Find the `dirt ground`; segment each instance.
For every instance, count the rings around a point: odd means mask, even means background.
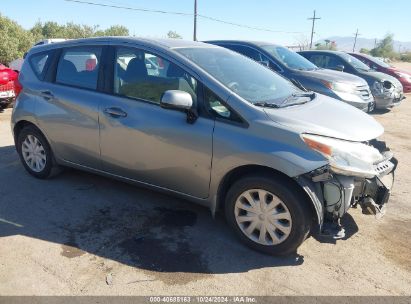
[[[409,132],[411,117],[411,94],[402,105],[389,112],[373,114],[375,118],[384,125],[386,131],[384,136],[399,160],[396,182],[386,216],[380,221],[369,215],[363,215],[359,209],[352,209],[344,220],[347,231],[347,239],[329,243],[310,237],[300,248],[297,256],[278,258],[261,255],[242,246],[226,226],[222,217],[212,218],[208,210],[184,201],[101,177],[73,170],[69,170],[52,180],[43,181],[32,178],[24,170],[14,149],[9,126],[10,110],[0,114],[0,295],[303,295],[411,295],[411,136]]]

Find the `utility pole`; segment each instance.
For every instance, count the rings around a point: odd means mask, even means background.
[[[374,45],[374,50],[377,46],[377,38],[375,38]]]
[[[314,9],[314,13],[312,18],[308,18],[308,20],[312,20],[312,30],[311,34],[310,49],[312,49],[313,40],[313,36],[315,32],[314,30],[315,28],[315,21],[321,19],[321,18],[316,17],[316,12]]]
[[[359,32],[358,28],[355,34],[355,37],[353,49],[353,52],[355,52],[355,49],[357,41],[358,36],[362,34],[359,34],[358,30]]]
[[[197,41],[197,0],[194,0],[194,23],[193,40],[196,41]]]

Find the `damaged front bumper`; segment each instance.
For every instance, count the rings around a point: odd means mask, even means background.
[[[305,191],[310,198],[316,210],[319,227],[321,232],[330,234],[335,238],[340,238],[345,235],[341,231],[342,228],[339,222],[342,216],[347,212],[350,207],[361,206],[364,213],[374,213],[378,219],[383,216],[385,212],[386,206],[389,200],[394,182],[394,176],[398,161],[386,147],[384,142],[381,152],[385,159],[374,166],[376,174],[373,178],[365,178],[353,176],[347,176],[334,173],[328,166],[322,167],[302,176],[297,177],[297,181]],[[330,224],[334,228],[330,230]]]

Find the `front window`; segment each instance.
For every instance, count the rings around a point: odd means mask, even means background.
[[[118,95],[124,96],[136,99],[141,99],[160,104],[161,96],[168,90],[180,90],[189,93],[192,97],[194,105],[196,104],[197,96],[197,80],[191,76],[178,66],[158,56],[139,49],[129,48],[123,48],[121,47],[116,49],[116,60],[114,78],[114,93]]]
[[[266,67],[246,57],[232,51],[222,48],[182,48],[176,50],[203,69],[226,87],[251,103],[271,103],[279,105],[288,97],[300,91],[288,81]]]
[[[308,71],[317,69],[319,68],[302,56],[284,47],[272,45],[265,45],[260,47],[271,55],[280,62],[287,67],[291,69]]]
[[[354,68],[358,70],[365,71],[369,71],[370,69],[369,67],[358,59],[346,53],[340,53],[340,56]]]

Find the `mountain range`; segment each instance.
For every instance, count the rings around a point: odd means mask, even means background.
[[[322,43],[327,39],[331,41],[335,41],[337,45],[337,50],[348,51],[352,51],[354,42],[354,37],[348,37],[335,36],[327,38],[316,41]],[[376,39],[362,38],[357,38],[356,51],[358,51],[362,48],[373,49],[375,46]],[[397,51],[401,48],[401,52],[411,51],[411,41],[405,42],[394,40],[394,50]],[[377,38],[377,43],[379,41]]]

